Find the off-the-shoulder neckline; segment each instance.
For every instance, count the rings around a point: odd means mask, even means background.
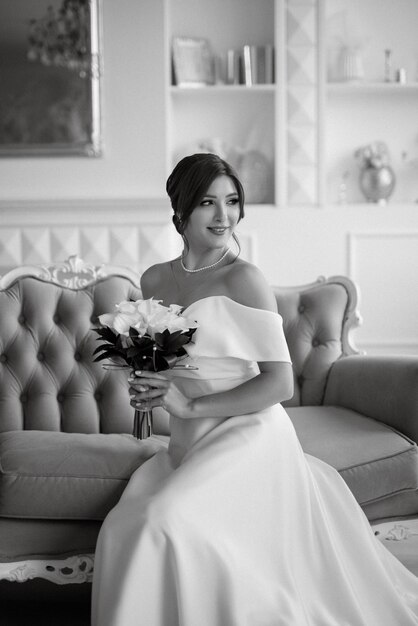
[[[193,306],[207,300],[220,298],[228,301],[232,303],[237,306],[254,311],[261,311],[265,313],[269,313],[274,315],[278,315],[278,313],[264,309],[261,309],[242,304],[233,299],[228,296],[222,294],[216,295],[212,295],[206,296],[195,301],[183,308],[183,312],[187,312]]]

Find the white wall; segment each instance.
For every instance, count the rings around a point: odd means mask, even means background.
[[[309,283],[321,275],[327,276],[342,274],[352,277],[360,288],[360,309],[364,324],[354,333],[358,347],[370,353],[388,352],[418,354],[418,205],[399,205],[391,204],[386,207],[364,204],[340,207],[331,206],[320,209],[304,208],[277,210],[249,209],[240,230],[254,238],[254,257],[272,284],[287,285]]]
[[[88,254],[90,262],[116,261],[134,265],[138,269],[178,250],[178,242],[171,227],[169,205],[164,197],[166,153],[163,24],[163,0],[103,0],[103,125],[104,153],[100,159],[63,158],[0,159],[0,272],[15,264],[53,261],[72,253]],[[418,329],[417,275],[418,259],[418,205],[391,203],[385,208],[371,204],[283,209],[251,207],[241,227],[244,255],[258,263],[271,283],[286,285],[311,282],[321,275],[349,274],[359,283],[364,326],[356,332],[357,344],[369,351],[418,352]]]

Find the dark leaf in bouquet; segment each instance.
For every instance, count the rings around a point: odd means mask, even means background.
[[[182,331],[176,331],[172,333],[169,332],[167,328],[161,333],[155,333],[155,342],[158,348],[162,350],[167,350],[170,344],[170,339],[174,339],[182,333]]]
[[[115,346],[111,344],[105,343],[107,344],[102,344],[96,348],[93,352],[93,354],[96,354],[103,351],[106,352],[112,353],[124,354],[124,351],[119,349]]]
[[[141,349],[134,347],[130,347],[126,352],[127,358],[131,359],[135,359],[137,360],[142,358],[145,357],[151,358],[153,353],[152,348],[150,349]]]
[[[184,333],[188,338],[188,341],[191,342],[193,335],[196,332],[197,328],[192,328],[190,329]]]
[[[170,350],[173,350],[177,352],[177,351],[190,342],[190,338],[186,335],[185,334],[181,334],[180,336],[175,339],[171,342],[170,343]]]
[[[152,354],[153,345],[153,341],[149,338],[141,337],[143,338],[138,338],[134,340],[132,346],[127,348],[127,353],[130,357],[142,354]]]
[[[94,359],[92,360],[95,362],[99,362],[108,359],[108,360],[112,358],[106,353],[102,353]]]
[[[174,366],[177,361],[177,356],[173,354],[164,354],[158,351],[155,359],[157,366],[157,370],[160,371],[170,369]]]
[[[103,352],[111,356],[117,355],[120,356],[125,357],[125,352],[121,350],[119,350],[115,347],[110,345],[111,344],[106,344],[101,346],[100,346],[94,350],[93,354],[98,354],[99,352]]]
[[[123,335],[119,335],[116,337],[115,346],[118,350],[125,351],[126,349],[126,345],[128,337],[127,337]]]
[[[153,341],[149,336],[139,336],[133,339],[133,344],[143,349],[147,349],[150,347],[152,348],[154,342]]]
[[[93,354],[101,352],[94,360],[96,362],[107,359],[111,360],[115,360],[119,362],[121,359],[125,362],[129,364],[129,362],[126,357],[125,353],[122,352],[112,347],[102,346],[95,350]]]
[[[117,334],[113,332],[110,328],[106,327],[100,327],[102,328],[97,328],[93,329],[93,331],[110,343],[115,344],[117,340],[118,336]]]
[[[157,345],[163,352],[172,353],[176,353],[185,345],[190,342],[190,338],[189,333],[185,333],[184,331],[175,331],[174,333],[170,333],[167,329],[162,333],[156,333],[155,338]]]
[[[109,344],[103,344],[95,348],[94,352],[93,350],[93,355],[103,351],[107,351],[107,349],[111,347],[110,346]]]

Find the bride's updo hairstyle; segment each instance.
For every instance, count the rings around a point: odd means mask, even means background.
[[[174,213],[173,222],[178,233],[184,238],[184,232],[191,214],[203,199],[213,181],[220,176],[228,176],[234,183],[237,192],[240,208],[239,221],[244,217],[244,190],[235,170],[225,161],[215,154],[207,153],[196,153],[180,160],[167,180],[166,188]]]

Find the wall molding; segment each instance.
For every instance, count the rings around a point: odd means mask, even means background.
[[[47,218],[49,224],[64,222],[64,216],[68,216],[71,223],[76,218],[82,223],[88,221],[97,221],[98,216],[103,217],[108,222],[116,223],[125,220],[128,215],[134,221],[146,219],[150,216],[163,220],[172,212],[169,200],[165,198],[80,198],[55,199],[49,198],[45,199],[11,200],[0,200],[0,227],[4,222],[8,225],[24,223],[39,222]]]
[[[382,247],[391,241],[398,244],[405,241],[417,240],[417,251],[418,249],[418,230],[395,230],[352,232],[347,234],[347,274],[359,287],[361,294],[363,290],[361,279],[362,269],[359,263],[360,247],[361,243],[365,244],[369,241],[382,242]],[[364,351],[368,352],[394,354],[418,354],[418,331],[416,336],[411,335],[409,330],[405,336],[400,332],[398,337],[394,332],[381,338],[372,331],[365,332],[368,325],[363,325],[363,336],[358,338],[357,343]],[[392,288],[395,292],[398,287],[400,305],[402,309],[402,317],[405,321],[407,327],[412,328],[416,327],[417,312],[413,307],[402,306],[402,302],[408,302],[409,291],[412,287],[413,281],[407,280],[409,286],[407,294],[401,282],[399,286],[392,282]],[[370,274],[372,266],[376,272],[375,264],[379,262],[371,251],[365,272]],[[406,273],[409,269],[416,275],[413,260],[411,266],[404,264],[403,272]],[[381,311],[381,303],[376,303],[376,309]],[[389,282],[387,289],[389,295],[391,291]],[[399,327],[395,323],[394,328],[399,331]],[[395,249],[391,252],[396,255]],[[370,316],[370,303],[368,317]]]
[[[356,267],[355,263],[356,245],[360,239],[377,239],[396,238],[394,239],[403,238],[418,238],[418,230],[392,230],[388,231],[375,231],[353,232],[349,232],[347,235],[347,275],[355,281],[355,271]]]

